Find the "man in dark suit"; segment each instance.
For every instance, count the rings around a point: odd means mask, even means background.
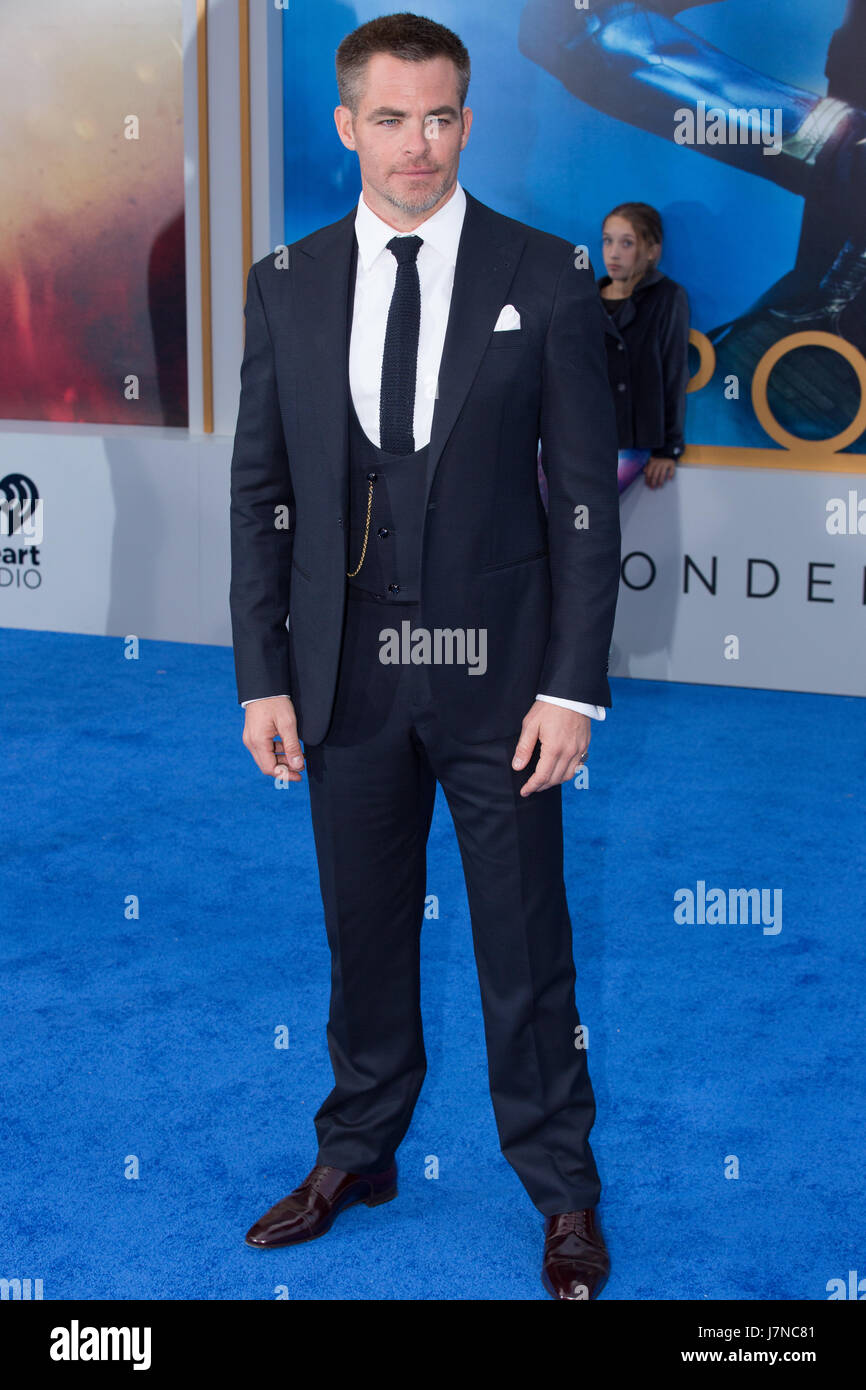
[[[459,37],[429,19],[403,14],[373,20],[345,38],[337,53],[339,137],[359,158],[363,193],[345,218],[252,265],[247,283],[246,338],[232,470],[232,615],[239,699],[246,707],[244,741],[263,773],[298,781],[306,764],[332,971],[328,1042],[336,1085],[317,1113],[318,1158],[306,1180],[251,1227],[246,1242],[265,1249],[317,1238],[348,1205],[388,1203],[396,1194],[396,1151],[407,1130],[426,1069],[419,1002],[419,938],[425,903],[425,850],[437,779],[450,805],[464,866],[482,999],[491,1091],[502,1150],[546,1221],[541,1277],[552,1297],[595,1298],[608,1276],[608,1255],[595,1215],[601,1187],[588,1138],[596,1111],[574,995],[575,973],[563,875],[561,787],[586,757],[591,722],[611,703],[606,672],[619,578],[618,446],[604,348],[605,319],[588,262],[566,241],[499,215],[464,191],[456,175],[473,117],[465,104],[470,59]],[[538,439],[549,486],[549,516],[538,495]]]

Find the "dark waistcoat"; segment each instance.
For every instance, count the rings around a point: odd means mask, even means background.
[[[407,455],[386,453],[372,443],[361,427],[354,406],[350,400],[350,516],[349,569],[357,569],[362,556],[365,532],[367,536],[366,553],[357,575],[349,579],[350,587],[362,589],[386,601],[403,603],[419,601],[419,572],[422,532],[425,509],[425,487],[428,446]],[[366,523],[368,503],[371,503],[369,528]]]

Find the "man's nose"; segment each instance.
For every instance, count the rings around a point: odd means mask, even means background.
[[[409,153],[422,155],[427,153],[431,141],[437,140],[439,135],[438,122],[437,118],[426,118],[423,122],[406,127],[406,152]]]

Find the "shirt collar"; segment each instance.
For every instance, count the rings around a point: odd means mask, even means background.
[[[360,259],[366,272],[395,235],[417,235],[430,244],[450,265],[455,266],[466,206],[466,194],[458,180],[454,192],[445,205],[410,233],[400,233],[381,219],[366,203],[362,192],[359,198],[355,229]]]

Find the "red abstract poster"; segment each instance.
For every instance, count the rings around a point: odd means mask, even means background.
[[[60,0],[47,0],[39,6],[7,5],[0,8],[0,128],[6,132],[0,151],[0,341],[0,418],[11,419],[187,426],[187,408],[181,6],[178,0],[80,0],[72,7]]]

